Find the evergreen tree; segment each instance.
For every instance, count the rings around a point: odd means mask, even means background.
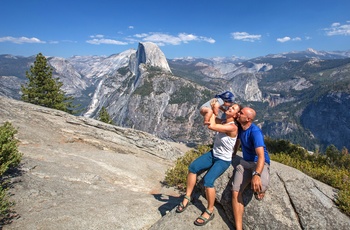
[[[29,81],[24,85],[21,86],[22,96],[23,101],[38,105],[63,111],[73,113],[72,108],[76,108],[72,104],[73,97],[67,97],[64,91],[60,88],[64,85],[59,80],[59,78],[52,78],[52,68],[48,65],[47,60],[40,52],[36,57],[34,64],[30,69],[30,72],[26,71],[26,76]]]
[[[103,106],[100,111],[99,114],[98,120],[99,120],[106,123],[111,124],[113,124],[113,121],[107,111],[105,107]]]

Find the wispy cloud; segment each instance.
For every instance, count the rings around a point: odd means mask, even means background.
[[[332,24],[330,28],[325,28],[326,34],[328,36],[345,35],[350,35],[350,21],[348,21],[344,24],[343,24],[336,22]]]
[[[10,42],[18,44],[29,43],[46,43],[45,41],[41,41],[40,39],[34,37],[30,38],[24,37],[16,37],[18,38],[14,37],[8,36],[6,37],[2,37],[0,38],[0,42]]]
[[[261,35],[256,35],[250,34],[246,32],[234,32],[232,33],[231,34],[232,38],[236,40],[240,40],[244,41],[253,42],[257,41],[261,39]]]
[[[178,45],[182,43],[188,43],[192,41],[202,41],[210,43],[215,43],[215,40],[207,37],[184,33],[180,33],[176,36],[163,33],[144,33],[140,34],[135,34],[134,37],[143,40],[141,41],[146,41],[153,42],[160,46],[169,45]]]
[[[104,38],[104,35],[94,35],[89,37],[93,38],[90,40],[85,41],[90,44],[98,45],[102,44],[119,45],[126,45],[129,43],[125,42],[112,39],[108,39]]]
[[[277,38],[276,40],[281,43],[287,42],[290,41],[299,41],[303,40],[299,37],[292,38],[288,36],[281,38]]]

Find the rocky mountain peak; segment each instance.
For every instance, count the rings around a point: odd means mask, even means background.
[[[139,43],[138,49],[136,55],[138,64],[144,64],[160,68],[167,72],[171,72],[169,65],[164,54],[157,45],[151,42],[145,42],[143,43]]]

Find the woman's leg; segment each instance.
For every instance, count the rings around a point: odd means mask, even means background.
[[[207,203],[207,208],[210,212],[211,214],[214,210],[215,200],[216,196],[216,192],[214,187],[214,183],[217,178],[225,172],[230,165],[231,161],[224,161],[217,158],[214,158],[214,162],[215,161],[213,165],[208,171],[204,178],[204,184],[206,193],[206,197],[208,204]],[[210,218],[209,214],[205,212],[201,216],[207,219]],[[201,223],[204,221],[201,219],[197,219],[197,222]]]
[[[208,168],[212,166],[212,151],[210,151],[206,153],[197,158],[197,159],[190,164],[189,168],[189,172],[187,176],[187,180],[186,195],[189,198],[191,198],[192,193],[197,180],[197,173]],[[178,210],[181,212],[185,206],[186,208],[189,201],[187,198],[183,198],[185,199],[182,202],[183,206],[184,207],[178,206]]]

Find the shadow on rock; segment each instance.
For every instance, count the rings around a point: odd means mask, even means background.
[[[2,187],[2,191],[4,191],[8,189],[13,187],[14,184],[21,182],[19,178],[24,174],[24,172],[21,168],[22,163],[21,165],[15,168],[9,168],[4,175],[0,178],[0,182]],[[8,201],[1,198],[2,207],[0,208],[6,208],[2,205],[8,204],[9,208],[5,214],[1,214],[0,217],[0,229],[2,229],[2,226],[8,224],[12,223],[12,220],[20,217],[15,211],[11,210],[11,206],[15,203],[12,203]],[[14,194],[8,194],[11,196]]]
[[[158,200],[158,201],[165,202],[165,203],[158,208],[158,209],[162,216],[166,215],[167,213],[168,212],[175,208],[182,200],[182,197],[169,196],[161,194],[153,194],[154,198]]]

